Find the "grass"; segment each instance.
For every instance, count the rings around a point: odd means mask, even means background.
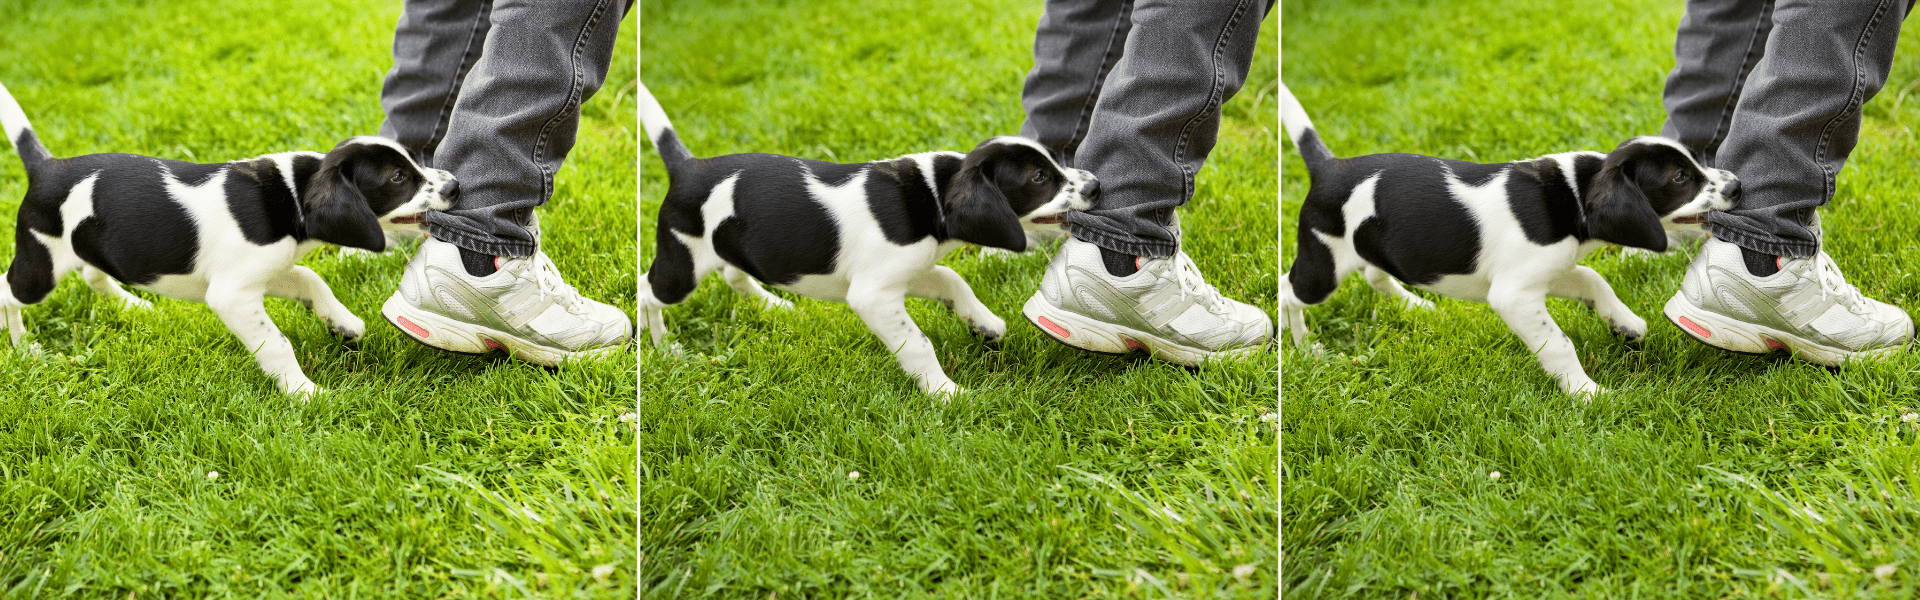
[[[1920,554],[1910,542],[1920,527],[1920,412],[1916,354],[1838,369],[1725,353],[1691,342],[1657,314],[1678,287],[1692,249],[1649,258],[1602,251],[1584,261],[1606,277],[1630,308],[1654,322],[1650,336],[1636,347],[1622,343],[1588,310],[1574,302],[1550,300],[1550,311],[1572,338],[1591,377],[1615,392],[1588,405],[1564,396],[1490,309],[1480,304],[1442,299],[1435,313],[1408,313],[1354,280],[1306,316],[1329,355],[1313,358],[1287,342],[1283,355],[1283,587],[1289,597],[1913,597],[1920,582]],[[1443,3],[1337,3],[1288,0],[1285,77],[1337,155],[1403,151],[1492,163],[1575,149],[1608,150],[1629,136],[1657,133],[1664,116],[1659,101],[1681,7],[1677,2],[1615,0],[1574,5],[1473,0]],[[1823,213],[1828,251],[1864,294],[1911,309],[1920,300],[1920,282],[1905,268],[1920,259],[1912,207],[1920,103],[1911,102],[1920,64],[1900,59],[1885,90],[1868,105],[1861,143],[1839,178],[1838,194]],[[1292,262],[1293,221],[1308,185],[1298,155],[1288,149],[1282,164],[1283,262]],[[1920,53],[1911,37],[1900,45],[1902,58]]]
[[[713,279],[665,314],[686,355],[674,358],[642,344],[641,587],[647,597],[1272,597],[1276,583],[1276,355],[1189,370],[1149,360],[1091,355],[1050,342],[1018,316],[1021,303],[1036,290],[1051,249],[1005,259],[964,249],[945,259],[1011,327],[999,346],[982,345],[938,303],[910,299],[909,311],[930,336],[950,377],[974,392],[947,405],[929,400],[845,305],[797,297],[793,314],[769,314]],[[1018,102],[1040,6],[1030,2],[983,0],[903,6],[834,0],[802,3],[643,1],[642,72],[692,150],[701,157],[754,150],[851,163],[934,149],[966,150],[990,136],[1016,133],[1023,116]],[[1226,107],[1220,143],[1198,179],[1199,191],[1183,214],[1190,254],[1224,294],[1275,310],[1276,19],[1268,18],[1250,83]],[[651,151],[642,161],[642,266],[651,264],[654,219],[666,183]]]
[[[633,354],[557,371],[505,359],[456,356],[413,344],[378,318],[379,305],[396,288],[409,250],[356,259],[323,249],[305,259],[368,324],[370,334],[356,346],[343,344],[293,301],[269,300],[268,311],[289,337],[307,374],[332,393],[306,404],[283,397],[208,308],[158,297],[154,313],[124,312],[71,279],[25,315],[47,356],[0,355],[0,585],[3,597],[463,597],[468,596],[631,597],[635,579],[635,454]],[[248,2],[209,10],[201,3],[167,0],[137,3],[0,1],[0,37],[8,40],[0,73],[56,156],[124,152],[213,163],[295,149],[325,150],[351,135],[375,133],[381,118],[378,98],[400,5],[344,2]],[[632,309],[635,49],[631,35],[621,44],[606,88],[586,105],[580,141],[543,216],[548,252],[584,294]],[[0,212],[12,215],[27,183],[11,151],[0,165]],[[14,220],[3,219],[0,239],[12,240]]]

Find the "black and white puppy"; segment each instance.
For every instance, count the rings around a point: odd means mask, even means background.
[[[266,295],[299,300],[348,341],[364,335],[364,322],[348,310],[313,271],[295,262],[324,242],[378,252],[386,248],[385,232],[419,228],[422,213],[450,208],[458,186],[449,172],[419,167],[399,144],[378,137],[357,137],[342,142],[329,153],[289,152],[218,164],[198,164],[127,154],[98,154],[55,159],[37,138],[16,100],[0,86],[0,122],[25,166],[29,187],[19,209],[14,257],[0,289],[0,313],[17,347],[26,333],[22,307],[42,301],[66,274],[78,269],[90,287],[130,307],[145,308],[151,304],[119,287],[119,282],[168,297],[207,303],[285,393],[298,395],[321,392],[297,364],[291,344],[269,318],[263,303]]]
[[[1005,335],[1006,323],[981,303],[961,276],[936,261],[966,243],[1022,252],[1028,247],[1028,232],[1058,229],[1066,211],[1089,209],[1099,187],[1091,172],[1059,166],[1042,146],[1024,138],[996,136],[967,153],[929,152],[858,164],[840,164],[769,154],[740,154],[696,159],[678,138],[659,104],[643,85],[638,90],[642,123],[665,164],[671,184],[658,216],[656,257],[640,287],[639,313],[657,345],[667,343],[663,307],[684,301],[706,275],[718,269],[733,288],[774,308],[791,304],[760,287],[760,282],[809,297],[848,303],[926,393],[943,396],[963,391],[943,372],[932,345],[904,308],[907,295],[944,302],[977,333],[992,341]]]
[[[1336,159],[1320,139],[1297,100],[1283,85],[1280,89],[1284,125],[1307,166],[1311,184],[1298,221],[1296,258],[1281,284],[1281,326],[1290,329],[1297,345],[1308,335],[1303,308],[1326,300],[1346,275],[1361,269],[1374,288],[1418,308],[1432,304],[1401,287],[1401,282],[1450,297],[1489,303],[1567,393],[1583,396],[1603,391],[1585,374],[1571,342],[1549,315],[1545,303],[1546,296],[1576,299],[1588,305],[1618,333],[1632,340],[1646,335],[1647,323],[1624,305],[1597,271],[1576,263],[1597,247],[1609,243],[1661,252],[1668,247],[1668,231],[1701,230],[1706,212],[1729,209],[1739,194],[1739,183],[1730,171],[1701,167],[1682,145],[1662,137],[1635,137],[1609,153],[1571,152],[1500,164],[1479,164],[1411,154],[1381,154]]]

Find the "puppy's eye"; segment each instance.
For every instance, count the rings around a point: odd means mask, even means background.
[[[1037,184],[1042,184],[1047,182],[1049,178],[1045,172],[1036,172],[1031,179],[1031,182]]]
[[[1672,181],[1673,183],[1680,184],[1686,183],[1689,179],[1689,175],[1685,171],[1675,172]]]
[[[396,184],[403,183],[407,180],[407,175],[403,172],[396,171],[390,176],[389,181]]]

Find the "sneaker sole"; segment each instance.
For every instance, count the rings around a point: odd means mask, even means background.
[[[1903,349],[1905,344],[1858,351],[1826,346],[1784,331],[1745,322],[1695,306],[1680,293],[1676,293],[1666,304],[1662,312],[1665,317],[1687,336],[1702,344],[1721,350],[1757,356],[1783,350],[1802,360],[1830,367],[1838,367],[1850,360],[1885,357]]]
[[[1084,351],[1112,355],[1123,355],[1136,350],[1148,351],[1154,358],[1185,366],[1198,367],[1208,360],[1239,357],[1258,352],[1266,344],[1261,344],[1226,350],[1213,351],[1187,346],[1163,339],[1153,334],[1100,321],[1056,307],[1044,299],[1042,294],[1036,293],[1024,305],[1022,315],[1045,335],[1059,343]]]
[[[463,322],[417,308],[408,303],[398,294],[394,294],[384,304],[381,313],[384,319],[407,337],[423,345],[444,351],[469,355],[483,355],[497,350],[505,352],[515,358],[543,366],[558,367],[569,361],[602,356],[617,352],[623,345],[615,345],[580,351],[573,351],[545,346],[510,334]]]

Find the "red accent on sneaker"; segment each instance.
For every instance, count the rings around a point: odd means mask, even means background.
[[[396,316],[395,319],[405,330],[420,338],[426,338],[430,337],[429,331],[407,319],[403,316]]]
[[[1709,339],[1712,335],[1710,331],[1683,316],[1677,318],[1680,325],[1688,329],[1700,337]]]
[[[494,340],[490,339],[484,339],[483,343],[486,348],[490,350],[505,350],[505,346]]]
[[[1147,350],[1146,346],[1132,339],[1127,339],[1123,341],[1130,350]]]
[[[1071,336],[1071,333],[1063,327],[1042,316],[1036,318],[1038,324],[1062,338],[1067,338]]]
[[[1788,349],[1788,346],[1771,338],[1767,338],[1765,341],[1770,350],[1779,350]]]
[[[1135,262],[1136,270],[1141,269],[1143,264],[1143,257],[1136,256]]]
[[[1783,257],[1776,256],[1776,269],[1784,269],[1783,262]]]
[[[497,270],[502,268],[502,257],[495,256],[494,265]]]

